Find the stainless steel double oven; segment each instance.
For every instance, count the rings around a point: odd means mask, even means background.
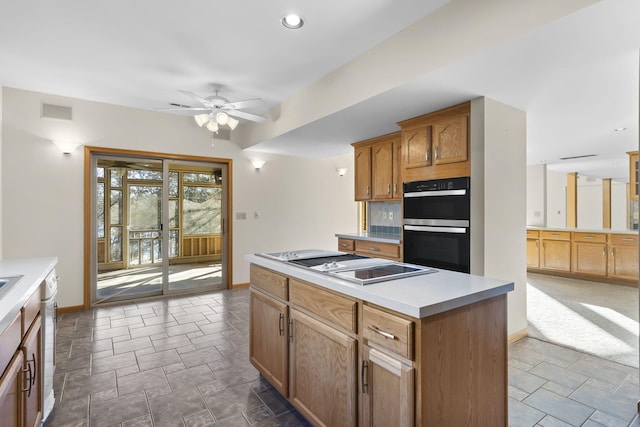
[[[470,177],[461,177],[456,178],[404,183],[404,207],[403,250],[404,262],[438,268],[468,273],[470,272]]]

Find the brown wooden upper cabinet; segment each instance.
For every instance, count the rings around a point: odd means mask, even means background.
[[[629,195],[632,200],[639,200],[639,162],[638,151],[634,151],[632,152],[628,152],[629,158]]]
[[[400,132],[394,133],[354,143],[355,169],[355,199],[359,201],[372,200],[399,200],[402,196],[402,186],[400,164],[401,145],[400,140]]]
[[[470,176],[470,155],[469,130],[470,102],[462,104],[417,117],[397,123],[401,127],[402,151],[402,182],[432,179]]]

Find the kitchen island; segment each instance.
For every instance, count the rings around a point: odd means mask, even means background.
[[[396,426],[444,426],[448,425],[507,426],[507,333],[506,294],[515,287],[512,282],[441,270],[424,274],[362,286],[326,273],[257,255],[249,255],[245,258],[251,263],[250,359],[262,375],[314,425],[339,426],[391,425]]]

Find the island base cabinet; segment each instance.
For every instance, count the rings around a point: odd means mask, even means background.
[[[414,374],[415,368],[367,346],[364,346],[362,355],[361,378],[362,427],[383,427],[387,426],[408,427],[414,427]]]
[[[289,396],[290,400],[300,413],[315,426],[339,427],[357,426],[357,340],[296,310],[291,310],[290,335],[290,377]]]
[[[501,426],[506,427],[508,422],[507,411],[507,324],[506,295],[501,295],[421,319],[421,341],[419,351],[421,363],[417,377],[419,394],[417,398],[420,409],[416,416],[416,426]]]
[[[249,346],[250,360],[253,365],[280,393],[286,397],[288,393],[288,374],[287,370],[288,362],[288,344],[287,340],[288,308],[286,304],[252,289],[250,300],[250,335]]]

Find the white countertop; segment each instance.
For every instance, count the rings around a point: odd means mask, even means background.
[[[560,231],[577,232],[600,233],[626,234],[637,234],[640,232],[638,230],[628,229],[598,229],[578,228],[556,227],[527,226],[527,229],[533,230],[552,231]]]
[[[339,238],[373,241],[383,243],[401,244],[401,235],[397,234],[378,233],[370,232],[359,232],[357,233],[336,233],[335,236]]]
[[[362,286],[321,273],[315,272],[304,268],[254,255],[246,255],[245,259],[251,263],[303,280],[346,295],[366,301],[415,318],[422,318],[446,311],[509,292],[515,288],[513,282],[487,278],[480,276],[443,270],[438,270],[434,273]]]
[[[23,275],[23,277],[14,285],[6,291],[0,291],[0,332],[4,330],[26,302],[28,298],[32,295],[44,280],[49,272],[54,269],[58,261],[57,257],[39,258],[17,259],[0,260],[0,277]]]

